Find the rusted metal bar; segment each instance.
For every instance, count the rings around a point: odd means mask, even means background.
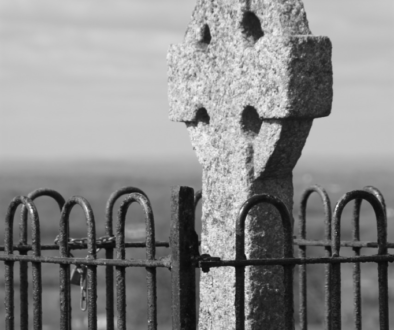
[[[199,260],[198,262],[199,268],[207,268],[205,269],[220,267],[236,267],[240,266],[244,267],[249,266],[266,266],[285,265],[318,264],[338,264],[359,262],[362,263],[369,263],[373,262],[377,263],[382,262],[394,262],[394,255],[388,254],[386,255],[375,255],[355,257],[334,257],[326,258],[328,257],[306,258],[283,258],[261,259],[233,260],[212,260],[212,258]]]
[[[332,248],[333,258],[338,258],[340,249],[340,222],[343,209],[350,201],[357,200],[367,200],[373,208],[376,216],[378,237],[378,256],[387,256],[387,223],[385,210],[380,201],[368,187],[364,190],[355,190],[344,195],[338,202],[335,208],[334,212],[332,232],[333,237],[332,244]],[[379,293],[379,303],[380,325],[380,329],[388,330],[389,325],[388,304],[387,261],[378,261]],[[340,264],[332,264],[332,301],[331,305],[332,311],[332,325],[333,329],[341,330],[341,271]],[[362,257],[354,257],[359,259]]]
[[[127,211],[130,205],[135,202],[141,205],[144,211],[145,215],[146,241],[147,251],[146,249],[147,260],[151,261],[155,261],[155,230],[153,212],[149,200],[144,194],[138,193],[132,193],[125,199],[120,207],[118,215],[118,221],[116,231],[116,258],[124,261],[125,257],[124,236],[125,222]],[[153,267],[147,267],[148,310],[148,330],[157,330],[157,299],[156,276],[156,269]],[[121,330],[126,329],[126,311],[125,274],[125,268],[116,267],[117,304],[118,310],[118,329]]]
[[[353,298],[354,312],[353,310],[354,318],[354,324],[355,330],[360,330],[362,329],[361,290],[361,274],[360,263],[357,262],[353,264]],[[352,225],[352,236],[354,242],[360,241],[360,211],[361,207],[362,199],[355,199],[354,203]],[[361,247],[353,247],[354,256],[358,257],[360,255]]]
[[[324,215],[324,230],[325,240],[330,243],[325,248],[325,257],[331,257],[331,221],[332,219],[331,204],[328,194],[323,188],[317,185],[315,185],[305,190],[301,198],[299,220],[299,234],[300,240],[306,240],[306,212],[308,199],[313,193],[317,193],[320,197],[323,203]],[[300,326],[300,330],[307,330],[307,273],[306,264],[299,265],[299,290],[300,304],[299,308]],[[325,267],[325,312],[324,329],[329,330],[331,329],[330,304],[330,288],[331,266],[332,265],[328,264]],[[306,245],[299,244],[299,258],[306,258]]]
[[[306,240],[297,238],[293,238],[293,245],[300,246],[331,247],[331,241],[321,240]],[[352,248],[356,247],[363,248],[378,248],[378,242],[364,241],[355,242],[353,241],[341,241],[340,244],[341,247],[348,247]],[[145,242],[125,242],[125,248],[146,248]],[[24,245],[14,245],[13,248],[14,251],[32,251],[32,245],[28,244]],[[88,248],[86,243],[75,245],[73,245],[70,241],[69,246],[69,250],[84,250]],[[48,250],[59,250],[58,244],[45,244],[41,246],[41,251]],[[101,243],[97,243],[96,245],[98,249],[110,247],[114,248],[116,246],[115,242],[105,242]],[[169,242],[160,241],[156,241],[155,246],[158,247],[169,248],[170,246]],[[387,242],[387,249],[394,249],[394,243]],[[0,246],[0,252],[4,250],[4,246]]]
[[[30,255],[25,256],[0,254],[0,261],[8,261],[19,262],[21,261],[46,263],[62,265],[86,265],[105,266],[109,265],[113,267],[121,267],[125,268],[132,267],[137,267],[141,268],[144,267],[167,268],[171,269],[171,261],[167,258],[162,258],[158,260],[134,259],[117,260],[115,259],[102,259],[90,260],[83,258],[75,258],[71,257],[67,258],[59,257],[47,257],[43,256],[39,257],[35,257]]]
[[[307,240],[296,238],[293,239],[293,244],[297,246],[312,246],[319,247],[317,246],[324,247],[331,247],[332,243],[331,241],[323,240]],[[378,248],[378,244],[377,242],[365,241],[340,241],[340,247],[361,248]],[[390,249],[394,249],[394,243],[387,242],[387,248]]]
[[[6,330],[14,330],[14,288],[13,284],[14,276],[14,261],[5,261],[5,297],[4,301],[5,309],[5,324]]]
[[[388,262],[378,262],[378,272],[379,294],[379,307],[380,325],[380,329],[389,329],[389,302],[388,275]],[[368,186],[363,189],[373,194],[381,204],[381,208],[383,212],[384,216],[384,224],[378,225],[378,236],[382,235],[383,241],[378,239],[378,243],[380,244],[378,253],[383,255],[387,253],[387,216],[386,205],[385,200],[381,192],[376,188],[372,186]]]
[[[389,254],[385,255],[371,255],[356,257],[334,257],[328,258],[324,257],[308,258],[294,258],[250,259],[242,261],[230,260],[213,260],[210,258],[202,259],[196,263],[198,268],[206,267],[207,269],[215,267],[256,266],[285,265],[318,264],[332,264],[353,263],[358,262],[363,263],[394,262],[394,255]],[[109,259],[88,260],[84,258],[39,257],[0,254],[0,261],[6,261],[19,262],[21,261],[46,263],[62,265],[88,265],[103,266],[110,265],[114,267],[121,267],[125,268],[132,267],[144,267],[167,268],[171,269],[171,262],[166,258],[151,261],[143,259],[127,259],[123,260]]]
[[[28,299],[28,262],[20,262],[19,266],[20,268],[20,330],[28,330],[29,323],[29,315],[28,308],[29,304]],[[27,216],[27,210],[22,214],[19,229],[19,244],[27,244],[28,235]],[[19,255],[27,255],[28,251],[19,251]]]
[[[75,205],[79,205],[83,210],[85,215],[87,228],[87,235],[88,255],[86,260],[91,262],[96,260],[95,224],[93,212],[88,201],[82,197],[73,197],[65,203],[62,211],[59,228],[59,238],[60,256],[65,260],[69,259],[69,251],[68,247],[69,235],[69,217],[72,210]],[[62,264],[60,266],[60,310],[61,314],[60,319],[60,326],[61,330],[67,330],[71,329],[71,322],[70,273],[69,264]],[[88,330],[97,330],[97,295],[96,291],[97,285],[97,273],[96,265],[93,263],[88,264],[87,276],[88,298],[87,296],[88,319]]]
[[[196,303],[196,293],[195,262],[199,254],[198,249],[198,238],[194,228],[195,224],[194,211],[195,207],[194,192],[192,188],[183,186],[184,187],[172,187],[171,215],[171,252],[172,266],[171,271],[172,293],[172,310],[173,330],[195,330],[197,326]]]
[[[245,250],[245,224],[248,213],[255,205],[262,203],[268,203],[274,206],[279,212],[281,216],[284,240],[283,247],[283,257],[289,259],[293,258],[292,231],[291,217],[284,203],[275,197],[267,194],[261,194],[249,198],[241,207],[236,223],[236,261],[246,261]],[[235,309],[236,309],[236,330],[245,330],[245,283],[244,266],[237,265],[235,270],[236,276]],[[294,326],[293,313],[293,266],[290,264],[284,266],[284,292],[283,296],[285,305],[284,308],[285,330],[293,330]]]
[[[113,235],[113,209],[116,202],[119,198],[125,195],[133,193],[140,193],[147,197],[145,193],[141,190],[137,188],[133,187],[124,187],[112,193],[107,202],[106,207],[106,216],[105,231],[107,236],[112,237]],[[107,330],[114,330],[114,283],[113,266],[107,266],[106,269],[106,322]],[[115,246],[115,241],[113,244],[105,247],[105,251],[106,259],[113,259],[113,250]],[[147,244],[143,243],[139,247],[145,247]],[[125,247],[129,247],[126,244]]]
[[[12,257],[13,255],[13,225],[15,213],[18,206],[22,205],[26,207],[32,221],[32,234],[33,256],[38,258],[41,256],[40,243],[40,228],[38,212],[33,202],[29,197],[19,196],[13,199],[8,208],[6,216],[5,231],[5,256]],[[42,304],[41,263],[39,262],[32,263],[33,285],[33,329],[38,330],[42,328]],[[6,293],[5,302],[5,308],[6,330],[14,330],[14,293],[13,286],[14,268],[13,270],[14,262],[10,260],[5,263],[5,289]]]
[[[293,245],[300,246],[331,247],[331,241],[321,240],[306,240],[297,238],[293,238]],[[355,242],[353,241],[341,241],[340,244],[341,247],[348,247],[352,248],[356,247],[363,248],[378,248],[378,242],[364,241]],[[145,242],[125,242],[125,248],[146,248]],[[32,244],[27,244],[25,245],[14,245],[13,248],[14,251],[25,251],[23,252],[32,251]],[[102,243],[96,243],[97,249],[104,249],[110,246],[110,247],[114,248],[116,246],[115,242],[104,242]],[[86,243],[75,245],[73,245],[70,241],[69,246],[69,250],[84,250],[88,248]],[[41,246],[41,251],[48,250],[59,250],[58,244],[45,244]],[[170,243],[168,242],[160,241],[156,241],[155,245],[156,247],[170,248]],[[394,249],[394,243],[388,242],[386,247],[389,249]],[[4,246],[0,246],[0,252],[4,250]]]
[[[28,311],[28,262],[20,262],[20,330],[29,330],[28,320],[29,322]],[[20,255],[27,255],[28,251],[32,249],[31,244],[29,250],[25,250],[19,249],[22,246],[27,246],[27,239],[28,229],[27,231],[28,212],[27,208],[23,204],[21,211],[21,218],[19,228],[19,240],[18,249]],[[56,201],[59,207],[60,212],[65,202],[64,198],[58,192],[51,189],[44,188],[40,188],[33,191],[26,196],[34,202],[38,197],[45,196],[50,197]]]
[[[25,252],[32,251],[33,249],[31,244],[25,244],[21,245],[14,245],[13,248],[14,251]],[[146,242],[129,242],[125,244],[125,248],[146,248]],[[116,245],[115,242],[105,242],[101,243],[96,243],[97,249],[115,248]],[[59,244],[42,244],[41,247],[41,251],[48,250],[59,250]],[[70,241],[69,246],[69,250],[87,250],[87,245],[86,243],[75,245],[73,245]],[[160,241],[156,241],[154,246],[158,247],[169,248],[170,246],[169,242]],[[4,246],[0,246],[0,252],[4,250]],[[25,255],[26,253],[22,254]]]

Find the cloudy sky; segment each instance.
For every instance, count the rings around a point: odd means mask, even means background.
[[[169,122],[167,118],[166,55],[169,43],[181,43],[195,0],[63,0],[0,0],[0,158],[9,160],[26,159],[94,159],[127,160],[177,157],[186,160],[195,159],[184,124]],[[375,156],[379,158],[394,154],[394,111],[393,107],[394,79],[393,69],[394,47],[394,9],[392,0],[304,0],[312,33],[329,36],[333,43],[334,85],[334,102],[331,117],[316,120],[304,151],[305,158]]]

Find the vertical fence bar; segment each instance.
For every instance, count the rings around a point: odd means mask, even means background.
[[[245,330],[245,267],[241,266],[235,266],[235,277],[236,281],[235,286],[235,322],[236,320],[235,329],[238,330]],[[240,210],[236,223],[236,253],[235,260],[239,261],[246,260],[245,249],[245,224],[247,215],[250,209],[255,205],[261,201],[257,200],[256,202],[253,201],[257,198],[255,195],[252,203],[251,198],[243,204]]]
[[[245,330],[245,267],[241,266],[237,266],[235,269],[236,284],[235,293],[235,304],[236,330]],[[243,260],[242,258],[237,258],[236,261]]]
[[[388,262],[378,262],[378,272],[379,294],[379,307],[380,325],[380,329],[389,329],[389,314],[388,305],[389,301],[388,292]],[[372,186],[368,186],[363,188],[364,190],[374,195],[380,204],[380,213],[374,205],[374,209],[377,217],[378,227],[378,243],[379,247],[378,252],[379,255],[387,255],[387,220],[386,205],[385,200],[381,192],[376,188]]]
[[[192,188],[183,186],[184,187],[173,187],[172,191],[171,212],[171,235],[170,239],[172,264],[171,269],[172,295],[172,310],[173,330],[195,330],[197,326],[196,307],[196,281],[194,260],[197,256],[198,248],[198,239],[194,229],[194,192]]]
[[[300,330],[307,330],[307,271],[307,266],[303,264],[304,265],[299,265],[299,314]],[[299,219],[299,237],[302,239],[306,239],[306,209],[307,201],[309,196],[312,192],[306,190],[303,195],[301,199]],[[306,258],[306,251],[307,247],[304,245],[299,247],[299,258]]]
[[[355,262],[357,263],[353,263],[353,293],[354,315],[354,322],[355,330],[362,330],[361,294],[361,286],[360,263]],[[353,241],[360,241],[360,211],[362,200],[357,198],[354,202],[353,217],[353,221],[352,228],[353,226],[353,231],[352,235]],[[357,247],[353,247],[354,256],[358,257],[360,254],[361,248]]]
[[[126,330],[126,296],[125,273],[125,268],[123,267],[118,267],[117,265],[116,270],[116,296],[117,302],[116,300],[117,312],[117,324],[118,330]],[[117,259],[119,259],[118,256]]]
[[[5,297],[4,301],[5,307],[5,322],[6,330],[14,330],[14,289],[13,285],[14,275],[14,261],[5,261]]]
[[[29,330],[29,325],[28,320],[29,322],[28,303],[28,262],[21,261],[20,264],[20,330]],[[28,232],[27,231],[27,212],[23,207],[21,215],[21,219],[19,229],[19,245],[26,245],[27,243]],[[29,251],[19,251],[19,255],[27,255]]]
[[[105,272],[106,272],[105,278],[106,286],[106,320],[107,330],[114,330],[114,281],[113,266],[106,266]],[[113,237],[113,206],[117,198],[117,197],[113,198],[113,193],[109,199],[106,206],[106,225],[105,232],[108,237]],[[113,259],[113,247],[105,247],[105,255],[106,259]]]
[[[5,307],[5,324],[6,330],[14,330],[14,288],[13,284],[14,280],[14,261],[5,261],[5,297],[4,301]],[[18,205],[14,198],[7,211],[6,219],[5,224],[5,239],[4,243],[5,247],[5,252],[8,256],[13,254],[13,219],[15,211]]]
[[[89,265],[87,271],[87,296],[88,318],[88,330],[97,330],[97,266]]]
[[[320,197],[323,203],[324,213],[324,233],[326,241],[331,242],[331,228],[332,216],[330,199],[326,191],[322,187],[315,185],[305,190],[301,198],[300,206],[299,225],[299,235],[301,239],[306,239],[306,209],[308,200],[312,193],[316,192]],[[307,319],[307,265],[300,265],[299,267],[300,307],[299,305],[300,328],[302,330],[308,330]],[[330,286],[331,268],[331,264],[327,264],[325,267],[325,315],[324,326],[326,330],[331,330],[331,316],[330,299],[331,291]],[[299,246],[299,254],[300,258],[306,258],[306,246]],[[331,257],[331,247],[325,247],[325,257]]]
[[[339,263],[332,264],[331,288],[331,312],[332,318],[331,322],[332,330],[341,330],[341,264]],[[335,255],[332,256],[335,257]]]
[[[87,268],[87,297],[88,319],[88,330],[97,330],[97,266],[89,265]],[[88,254],[87,259],[91,260],[95,260],[97,256],[96,241],[96,235],[94,215],[90,205],[84,198],[79,197],[76,201],[84,210],[88,230],[87,234],[88,242]]]
[[[380,330],[389,330],[389,312],[388,303],[389,299],[388,294],[388,262],[378,262],[378,272],[379,294],[379,314],[380,326]]]
[[[117,266],[115,267],[116,279],[116,292],[117,320],[117,324],[118,330],[126,330],[126,295],[125,272],[125,268]],[[116,228],[116,259],[123,260],[125,259],[125,239],[124,234],[125,224],[125,220],[127,208],[124,203],[119,210],[117,227]]]
[[[332,316],[332,328],[329,330],[341,330],[341,324],[342,326],[341,317],[341,263],[332,263],[331,286],[331,303],[330,301]],[[344,208],[349,201],[349,194],[345,194],[338,202],[334,210],[333,220],[332,227],[332,257],[335,258],[340,256],[341,225],[340,224],[342,212]]]
[[[286,330],[294,330],[294,307],[293,284],[293,276],[294,266],[291,265],[287,265],[283,267],[284,269],[284,293],[285,315],[285,326]],[[281,203],[276,206],[280,213],[282,219],[283,229],[283,258],[293,258],[293,230],[290,215],[285,205]]]
[[[41,263],[39,262],[32,262],[33,292],[33,329],[36,330],[41,330],[42,328],[42,288],[41,267]]]
[[[363,189],[373,195],[379,201],[380,205],[373,205],[376,203],[372,203],[377,218],[378,244],[378,255],[386,255],[388,251],[387,250],[387,220],[386,205],[385,200],[381,192],[376,188],[372,186],[368,186]],[[389,329],[389,299],[388,295],[389,291],[388,286],[388,262],[378,262],[378,272],[379,294],[379,309],[380,329],[387,330]]]
[[[106,318],[107,330],[114,330],[114,291],[113,286],[114,288],[114,283],[113,266],[106,266],[105,273],[106,273],[105,277],[106,287]],[[105,248],[105,255],[106,259],[113,259],[113,247],[109,248]],[[112,228],[112,222],[111,227],[109,231],[107,225],[106,230],[106,235],[113,237]]]
[[[146,256],[148,260],[155,260],[156,247],[155,246],[155,233],[154,218],[152,209],[149,200],[142,195],[134,194],[131,196],[135,195],[138,201],[143,207],[145,211],[146,231]],[[148,330],[157,330],[157,295],[156,272],[156,268],[152,267],[146,267],[147,275],[147,281],[148,295],[147,299],[148,305]]]
[[[60,264],[59,269],[59,290],[60,312],[60,330],[71,330],[71,305],[70,282],[70,266],[66,264]],[[71,206],[68,201],[64,206],[62,210],[59,226],[59,251],[60,257],[65,258],[69,258],[69,246],[68,242],[69,238],[69,215],[71,211]]]
[[[32,295],[33,301],[33,330],[42,330],[42,285],[41,266],[41,262],[32,262],[32,269],[33,291]],[[41,257],[40,249],[34,251],[33,249],[33,255],[37,257]],[[33,242],[38,239],[38,245],[40,244],[39,231],[38,233],[38,237],[33,238]]]

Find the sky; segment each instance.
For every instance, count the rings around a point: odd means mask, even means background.
[[[94,159],[117,160],[169,160],[196,161],[184,123],[171,123],[168,118],[166,53],[170,44],[181,43],[194,6],[195,0],[69,0],[65,1],[43,0],[0,0],[0,160],[87,160]],[[304,0],[312,34],[329,36],[333,44],[334,98],[332,113],[329,117],[315,120],[302,155],[305,159],[331,158],[368,158],[381,159],[394,156],[394,111],[393,107],[394,77],[393,63],[394,55],[394,1],[388,0]]]

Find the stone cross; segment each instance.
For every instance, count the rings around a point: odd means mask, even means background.
[[[235,259],[235,223],[240,206],[251,196],[262,193],[269,193],[281,199],[291,212],[293,201],[292,171],[300,156],[314,118],[328,116],[331,110],[332,98],[331,42],[327,37],[312,37],[301,0],[198,0],[182,45],[171,45],[168,55],[170,119],[186,123],[193,147],[203,168],[203,179],[202,252],[224,259]],[[282,267],[247,267],[245,277],[246,329],[283,329],[283,298]],[[199,329],[222,330],[235,329],[234,291],[235,273],[234,268],[213,268],[206,274],[201,274]],[[282,230],[278,212],[268,205],[261,205],[251,211],[247,219],[245,249],[247,258],[269,258],[282,256]]]

